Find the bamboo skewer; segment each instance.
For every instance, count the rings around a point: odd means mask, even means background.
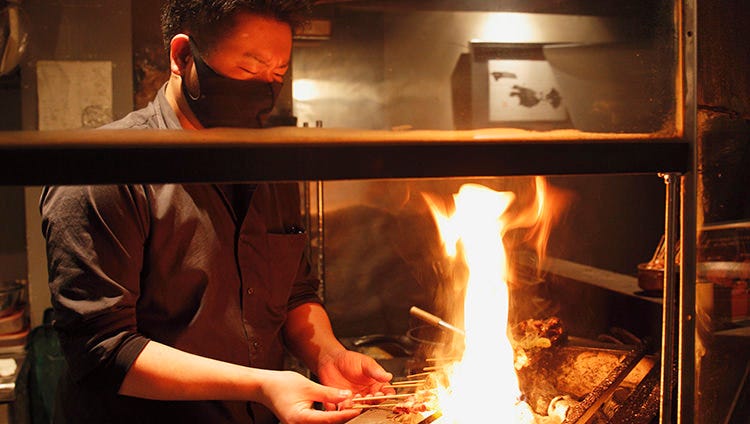
[[[391,382],[390,385],[395,386],[406,385],[421,384],[427,381],[423,379],[421,380],[415,380],[399,381]]]
[[[409,379],[416,378],[426,376],[428,376],[432,374],[431,372],[420,372],[422,373],[418,373],[407,375],[406,378]]]
[[[366,402],[378,400],[388,400],[406,398],[412,397],[416,395],[427,393],[433,393],[436,391],[433,389],[424,389],[426,390],[421,390],[414,393],[398,394],[375,396],[358,397],[350,400],[355,403],[362,402]]]
[[[413,396],[415,394],[394,394],[392,395],[370,396],[364,397],[354,398],[350,401],[355,402],[366,402],[378,400],[388,400],[392,399],[405,398]]]
[[[392,408],[398,405],[397,403],[384,403],[380,404],[375,404],[371,405],[367,404],[361,404],[353,405],[347,408],[348,409],[375,409],[379,408],[388,409]]]
[[[429,362],[455,362],[461,359],[458,357],[444,357],[442,358],[428,358],[424,361]]]
[[[448,367],[446,366],[448,365],[440,365],[438,366],[428,366],[423,368],[424,371],[435,371],[442,370]]]
[[[425,383],[420,381],[415,381],[415,382],[400,384],[390,384],[382,386],[384,388],[392,388],[396,389],[407,388],[413,388],[422,386]]]

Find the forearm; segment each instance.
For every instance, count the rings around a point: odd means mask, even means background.
[[[272,371],[251,368],[190,354],[156,342],[150,341],[133,363],[121,385],[119,393],[123,395],[160,400],[237,400],[260,401],[262,397],[262,381],[273,378]]]
[[[334,357],[346,349],[334,335],[328,315],[324,308],[316,303],[306,303],[290,311],[284,329],[285,339],[290,350],[311,370],[316,373],[321,363]]]
[[[144,348],[128,372],[120,388],[119,394],[159,400],[234,400],[259,402],[266,406],[283,422],[343,422],[353,419],[358,412],[353,410],[329,412],[318,411],[311,408],[315,401],[336,405],[351,398],[352,392],[318,385],[296,372],[266,370],[241,366],[194,355],[151,341]]]

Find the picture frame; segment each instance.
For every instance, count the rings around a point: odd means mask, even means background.
[[[509,127],[537,130],[545,130],[572,127],[567,109],[551,67],[543,55],[544,44],[530,44],[469,42],[470,52],[467,56],[469,80],[464,83],[469,86],[470,99],[464,101],[464,107],[470,111],[456,121],[457,127],[472,128]]]

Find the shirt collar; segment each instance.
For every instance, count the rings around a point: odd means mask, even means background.
[[[169,103],[166,97],[166,91],[167,83],[165,83],[158,91],[155,98],[158,111],[162,117],[166,128],[164,129],[183,129],[175,112]]]

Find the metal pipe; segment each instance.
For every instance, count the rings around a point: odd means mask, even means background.
[[[660,423],[672,423],[672,414],[673,394],[676,364],[675,357],[677,303],[676,265],[676,254],[675,249],[678,244],[677,232],[678,214],[678,179],[676,174],[662,174],[666,187],[665,230],[664,287],[663,291],[662,318],[661,360],[660,390],[661,394]]]
[[[325,290],[326,284],[325,277],[325,232],[324,203],[324,182],[320,180],[316,182],[317,206],[317,221],[318,249],[317,265],[318,277],[320,281],[319,293],[321,300],[325,301]]]
[[[702,223],[698,213],[697,188],[698,165],[697,122],[697,0],[682,0],[680,41],[681,39],[684,71],[683,91],[684,105],[683,139],[690,145],[690,162],[691,171],[682,176],[681,221],[682,236],[681,241],[681,250],[679,307],[678,374],[677,386],[678,400],[676,422],[681,423],[692,423],[696,421],[695,413],[696,399],[696,342],[695,323],[696,299],[696,266],[697,230]]]

